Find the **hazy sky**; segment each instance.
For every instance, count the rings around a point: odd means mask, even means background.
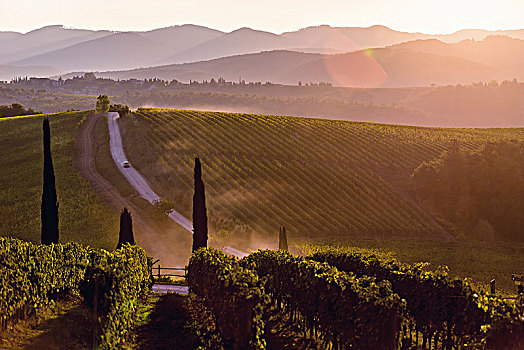
[[[0,0],[0,31],[10,30],[24,32],[51,24],[62,24],[69,27],[96,29],[127,30],[146,30],[173,25],[189,23],[198,24],[226,31],[230,31],[245,26],[279,33],[312,25],[327,24],[334,26],[368,26],[376,24],[382,24],[398,30],[432,33],[448,33],[465,28],[504,29],[524,28],[524,0],[367,0],[90,0],[86,1],[64,0]]]

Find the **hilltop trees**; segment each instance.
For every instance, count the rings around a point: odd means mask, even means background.
[[[41,243],[48,245],[54,243],[58,243],[59,233],[58,223],[59,225],[58,211],[59,203],[58,205],[55,183],[55,179],[52,159],[50,145],[50,130],[49,121],[46,117],[43,122],[43,149],[44,157],[43,180],[43,188],[41,208]]]
[[[37,114],[42,114],[42,112],[36,111],[30,108],[27,109],[22,105],[18,103],[14,103],[9,106],[10,105],[0,105],[0,117],[4,117],[19,116]]]
[[[132,219],[128,210],[125,206],[120,216],[120,224],[119,239],[117,249],[121,248],[123,244],[128,243],[132,245],[135,244],[132,226]]]
[[[115,104],[110,104],[109,110],[107,111],[112,112],[118,112],[120,117],[123,117],[129,114],[130,113],[130,109],[127,105]]]
[[[105,113],[109,111],[110,105],[111,104],[109,99],[107,95],[99,95],[97,99],[96,106],[96,113]]]
[[[208,232],[207,221],[207,213],[205,199],[205,188],[202,179],[201,160],[197,157],[195,158],[194,177],[194,185],[193,208],[193,246],[192,251],[196,251],[200,248],[207,247]]]

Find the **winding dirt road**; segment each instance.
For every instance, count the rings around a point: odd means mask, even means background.
[[[152,189],[147,181],[137,170],[132,167],[126,168],[122,166],[123,162],[127,160],[122,144],[122,140],[117,121],[120,115],[116,112],[108,112],[108,124],[110,139],[110,149],[112,157],[120,172],[128,181],[139,194],[142,197],[152,204],[161,199]],[[192,222],[179,213],[173,210],[168,216],[175,222],[191,233],[193,232],[193,227]]]
[[[131,212],[133,216],[135,239],[139,245],[143,247],[150,256],[153,256],[161,261],[162,265],[175,266],[179,259],[174,258],[176,253],[172,247],[176,247],[176,242],[170,242],[172,239],[167,238],[152,228],[140,214],[140,210],[132,203],[131,198],[126,198],[105,178],[97,171],[95,164],[95,153],[94,149],[95,145],[93,138],[93,130],[96,123],[101,117],[100,115],[94,115],[86,118],[80,126],[77,135],[76,144],[75,167],[82,176],[87,179],[90,185],[95,191],[99,195],[107,200],[113,206],[116,211],[120,211],[123,207],[127,207]],[[119,234],[115,231],[115,235]]]

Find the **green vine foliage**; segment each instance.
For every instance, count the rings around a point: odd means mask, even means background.
[[[312,254],[309,259],[327,263],[341,270],[361,276],[370,276],[391,282],[393,291],[406,300],[408,313],[405,321],[406,327],[422,333],[424,346],[433,339],[440,339],[446,348],[455,348],[463,345],[502,349],[518,349],[519,344],[524,343],[524,324],[518,320],[515,309],[502,299],[492,296],[481,295],[473,290],[467,280],[448,278],[448,267],[442,267],[434,272],[422,270],[427,264],[422,263],[413,265],[403,264],[390,257],[383,257],[358,251],[350,252],[333,249]]]
[[[0,238],[0,319],[3,330],[11,322],[15,322],[36,311],[41,307],[68,294],[83,295],[85,303],[97,309],[99,317],[99,348],[104,349],[112,349],[124,342],[134,322],[138,298],[145,295],[150,290],[152,283],[152,262],[140,247],[126,245],[115,252],[98,251],[77,243],[38,245],[11,238]]]
[[[297,321],[328,346],[347,349],[397,349],[404,304],[400,297],[392,292],[390,283],[386,281],[377,282],[375,278],[367,277],[358,278],[353,274],[342,272],[329,265],[289,254],[288,252],[266,250],[256,252],[242,260],[243,265],[256,271],[266,282],[265,286],[276,304],[284,310],[291,313]]]
[[[123,247],[113,252],[102,250],[91,255],[91,262],[86,271],[85,278],[81,284],[80,289],[86,303],[97,311],[100,316],[99,321],[100,332],[99,345],[100,349],[112,349],[125,341],[131,328],[133,327],[139,298],[145,297],[153,284],[152,271],[152,262],[143,249],[135,245],[124,244]]]
[[[47,304],[52,300],[56,300],[67,293],[78,294],[78,284],[83,280],[86,267],[89,262],[89,249],[77,243],[38,245],[11,238],[0,238],[0,317],[2,329],[6,327],[8,322],[15,322]]]
[[[192,292],[204,298],[206,304],[211,310],[216,319],[217,325],[221,333],[225,347],[233,349],[265,349],[266,344],[264,336],[264,324],[262,317],[264,305],[268,302],[262,282],[254,271],[241,266],[235,257],[226,255],[220,251],[210,248],[201,248],[193,253],[189,262],[188,271],[188,283]]]

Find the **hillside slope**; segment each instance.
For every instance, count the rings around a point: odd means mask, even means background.
[[[211,226],[216,230],[223,229],[234,231],[238,234],[253,232],[275,235],[280,225],[285,225],[293,237],[391,237],[449,239],[450,235],[407,195],[410,190],[409,175],[422,161],[432,159],[445,150],[457,139],[467,148],[476,149],[488,140],[509,139],[524,139],[522,129],[437,129],[301,118],[175,110],[141,109],[131,117],[123,120],[125,150],[132,164],[149,180],[156,192],[176,202],[176,210],[191,216],[194,156],[199,156],[203,163],[203,178],[206,185],[206,195]]]
[[[473,61],[496,69],[500,72],[496,77],[497,80],[506,79],[511,80],[515,78],[519,80],[524,79],[524,69],[522,65],[522,61],[524,56],[524,41],[506,36],[488,36],[483,41],[465,40],[460,42],[447,44],[436,40],[418,40],[404,43],[393,46],[392,48],[399,48],[436,55],[453,57],[465,60]]]
[[[0,118],[0,139],[2,143],[0,150],[0,236],[13,237],[36,243],[40,243],[40,208],[41,202],[43,157],[42,152],[42,122],[44,117],[49,118],[51,131],[51,146],[59,205],[60,242],[75,241],[98,248],[114,249],[118,239],[118,214],[105,204],[93,191],[86,180],[77,173],[73,164],[75,153],[75,140],[78,126],[90,112],[73,112],[22,117]]]
[[[289,51],[282,51],[278,50],[252,54],[238,55],[215,59],[207,61],[169,65],[123,71],[106,72],[96,73],[97,77],[105,77],[113,79],[127,79],[131,78],[142,79],[146,79],[158,77],[167,80],[175,79],[181,81],[188,82],[193,79],[198,81],[216,79],[222,77],[229,81],[237,81],[241,78],[247,81],[280,81],[280,77],[285,75],[286,71],[303,64],[317,60],[322,56],[318,54],[304,53]],[[72,77],[81,73],[70,73],[62,76],[65,77]],[[296,80],[292,82],[296,85]]]
[[[255,53],[266,50],[284,49],[293,45],[288,39],[272,33],[254,30],[249,28],[241,28],[208,41],[200,45],[172,56],[164,59],[164,63],[179,63],[200,61],[241,54]]]
[[[405,49],[387,48],[365,50],[344,54],[327,56],[319,60],[307,63],[289,71],[282,80],[287,82],[294,81],[325,81],[330,82],[337,86],[364,87],[400,87],[429,86],[430,84],[443,85],[493,80],[500,76],[496,69],[484,65],[473,61],[454,57],[450,57]]]
[[[68,71],[74,70],[83,67],[87,70],[106,69],[117,69],[121,67],[129,68],[138,67],[145,65],[152,60],[161,49],[161,44],[135,33],[116,33],[100,38],[84,42],[78,44],[14,62],[14,64],[19,66],[39,64],[51,65],[60,69]]]

